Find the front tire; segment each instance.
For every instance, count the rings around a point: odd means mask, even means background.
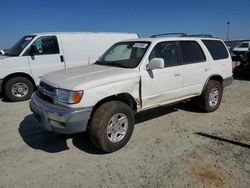
[[[9,101],[16,102],[27,100],[30,98],[34,90],[34,87],[31,81],[28,79],[24,77],[14,77],[8,80],[7,81],[4,86],[4,92],[5,96]]]
[[[221,102],[223,93],[223,88],[221,83],[215,80],[209,80],[205,89],[199,98],[199,101],[198,101],[200,109],[205,112],[212,112],[218,109],[219,106]]]
[[[126,145],[130,138],[132,134],[134,127],[134,113],[130,107],[126,104],[119,101],[112,101],[102,104],[95,112],[91,120],[89,133],[92,143],[98,148],[108,153],[116,151],[120,149]]]

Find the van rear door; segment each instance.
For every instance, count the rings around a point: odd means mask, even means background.
[[[52,36],[41,36],[36,39],[30,47],[29,50],[33,47],[31,56],[28,52],[28,57],[29,63],[33,77],[35,78],[37,83],[39,82],[42,76],[50,72],[52,72],[58,70],[65,69],[65,67],[64,58],[60,48],[60,44],[56,36],[54,35],[50,35]]]

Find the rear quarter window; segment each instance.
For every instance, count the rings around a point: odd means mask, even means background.
[[[221,41],[217,40],[202,40],[202,41],[207,48],[211,55],[214,60],[227,59],[229,56],[228,52],[225,46]]]

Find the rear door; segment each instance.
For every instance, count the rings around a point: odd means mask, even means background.
[[[48,73],[51,72],[62,69],[65,69],[65,67],[62,51],[59,47],[59,44],[56,36],[52,35],[50,36],[42,36],[37,38],[30,47],[25,54],[26,55],[28,56],[29,63],[33,77],[35,78],[38,83],[39,81],[43,75]],[[33,47],[34,55],[29,55],[29,51],[31,47],[32,49]]]
[[[183,86],[183,97],[190,96],[194,96],[199,94],[202,90],[205,81],[210,73],[210,69],[209,64],[203,51],[200,45],[197,41],[187,40],[189,41],[179,41],[179,45],[181,54],[181,61],[183,69],[183,76],[184,74],[183,81],[184,79]]]

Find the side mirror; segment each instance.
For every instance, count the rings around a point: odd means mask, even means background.
[[[0,55],[4,55],[5,54],[4,50],[0,50]]]
[[[160,58],[152,58],[154,59],[150,60],[147,66],[147,70],[162,69],[164,69],[164,59]]]
[[[34,56],[35,54],[36,52],[37,54],[37,50],[36,46],[32,45],[31,45],[29,49],[29,54],[30,56]]]

